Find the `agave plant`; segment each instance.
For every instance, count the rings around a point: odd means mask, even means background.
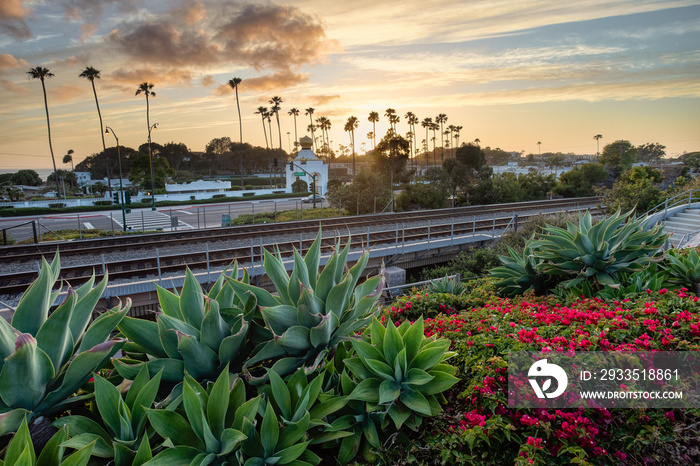
[[[666,257],[667,260],[661,263],[662,268],[670,274],[670,281],[681,286],[685,286],[690,288],[697,287],[700,282],[700,258],[695,248],[690,248],[689,250],[681,251],[674,249],[669,250]]]
[[[185,375],[183,386],[182,401],[184,408],[184,416],[170,409],[146,409],[147,415],[155,431],[173,446],[162,451],[145,464],[150,465],[199,464],[203,465],[236,464],[236,455],[242,442],[247,437],[240,431],[245,430],[245,422],[255,418],[259,406],[260,396],[247,401],[243,382],[237,377],[231,380],[227,366],[207,391],[189,375]]]
[[[375,307],[383,286],[383,276],[375,276],[356,286],[370,256],[366,250],[353,267],[346,271],[346,261],[350,246],[350,240],[341,251],[338,245],[319,274],[321,231],[303,259],[295,248],[292,274],[288,275],[280,253],[264,252],[264,267],[278,294],[274,295],[266,290],[232,278],[228,279],[236,294],[242,301],[251,295],[255,296],[263,321],[273,337],[269,341],[260,343],[244,366],[244,370],[251,383],[258,384],[267,380],[268,372],[261,370],[250,372],[261,364],[265,366],[271,364],[271,368],[280,375],[289,374],[303,365],[307,374],[313,372],[336,347],[339,343],[367,325],[375,314]]]
[[[439,400],[443,400],[441,393],[448,389],[459,380],[454,376],[457,368],[443,363],[455,354],[448,351],[450,340],[428,338],[424,337],[424,325],[422,317],[412,324],[406,320],[397,328],[389,318],[386,328],[375,318],[372,324],[365,332],[362,339],[351,341],[357,357],[344,360],[345,364],[359,381],[349,399],[367,402],[367,412],[383,411],[387,413],[398,430],[404,424],[415,431],[420,426],[424,417],[434,416],[441,411]]]
[[[503,291],[506,295],[511,296],[522,294],[532,289],[538,295],[543,294],[556,284],[553,277],[538,270],[541,262],[534,254],[531,247],[526,246],[522,255],[519,254],[510,247],[508,247],[509,256],[499,256],[503,265],[490,270],[489,272],[492,277],[502,279],[494,285]]]
[[[94,379],[96,405],[103,425],[87,417],[76,415],[61,418],[53,422],[54,427],[66,427],[71,438],[61,445],[78,449],[94,443],[93,456],[112,459],[115,466],[139,466],[152,458],[148,437],[145,435],[147,418],[145,409],[151,407],[156,397],[160,384],[162,372],[158,373],[153,379],[149,378],[148,369],[144,366],[129,387],[125,400],[119,390],[111,383],[98,375]]]
[[[239,301],[222,273],[207,296],[189,268],[180,295],[157,286],[160,307],[162,311],[155,322],[127,317],[118,326],[119,331],[131,341],[123,349],[129,352],[129,357],[114,361],[115,368],[125,379],[133,379],[144,364],[148,366],[151,376],[163,370],[163,379],[170,382],[181,382],[185,371],[196,380],[215,380],[225,366],[238,373],[248,350],[246,344],[250,321],[256,305],[254,298],[245,296]],[[238,267],[236,263],[231,272],[233,276],[238,276]],[[248,276],[244,273],[241,283],[247,282]]]
[[[123,318],[130,308],[130,301],[122,308],[118,306],[102,314],[88,327],[94,308],[107,284],[107,277],[95,287],[94,278],[76,290],[68,288],[65,300],[49,316],[49,309],[58,296],[60,291],[52,291],[60,272],[60,260],[57,254],[51,264],[44,262],[38,278],[23,295],[9,325],[4,319],[0,319],[0,435],[15,431],[25,417],[30,421],[39,415],[56,413],[70,408],[72,404],[81,402],[90,395],[74,397],[74,393],[88,381],[93,372],[102,368],[124,343],[123,339],[110,339],[110,334]]]
[[[458,281],[456,277],[444,277],[444,278],[431,281],[431,282],[426,285],[426,291],[433,293],[444,293],[458,295],[464,292],[466,288],[464,283]]]
[[[295,423],[291,423],[280,429],[280,422],[269,400],[264,409],[262,420],[257,426],[251,418],[244,418],[242,431],[246,438],[242,441],[240,450],[237,456],[240,465],[253,466],[276,465],[292,465],[297,466],[316,465],[320,463],[320,458],[307,448],[312,441],[306,439],[306,432],[310,424],[310,415],[308,411]]]
[[[588,280],[593,288],[600,288],[605,285],[618,285],[618,275],[622,273],[631,273],[641,271],[657,260],[667,236],[659,225],[647,230],[648,218],[631,217],[633,210],[623,215],[619,210],[612,215],[594,224],[589,210],[583,215],[579,214],[579,226],[567,221],[567,229],[547,225],[542,235],[529,242],[536,256],[541,262],[537,267],[538,271],[565,279],[562,283],[565,287],[574,286]]]
[[[24,417],[19,428],[5,450],[4,460],[0,460],[0,464],[4,466],[26,466],[45,465],[68,466],[85,466],[89,462],[94,445],[93,443],[87,445],[64,459],[65,447],[62,445],[68,437],[67,427],[60,429],[46,444],[37,458],[32,441],[26,419]]]
[[[588,282],[584,282],[579,285],[560,290],[562,296],[584,297],[589,298],[595,296],[603,299],[620,300],[634,294],[644,293],[648,290],[656,292],[665,286],[668,278],[668,273],[658,271],[657,264],[651,264],[648,268],[641,271],[628,274],[623,273],[618,275],[619,285],[605,286],[600,290],[597,291],[592,288]]]

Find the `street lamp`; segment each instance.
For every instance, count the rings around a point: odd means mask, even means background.
[[[156,211],[155,200],[155,193],[156,185],[155,187],[154,168],[151,147],[151,134],[152,130],[157,129],[158,123],[155,123],[149,127],[148,134],[148,141],[149,159],[151,176],[152,200],[152,211]]]
[[[122,167],[120,153],[119,143],[117,135],[111,127],[106,126],[105,134],[112,134],[116,141],[118,155],[119,177],[120,190],[121,200],[121,207],[123,223],[123,231],[127,231],[127,226],[125,216],[125,203],[123,187],[123,182]]]

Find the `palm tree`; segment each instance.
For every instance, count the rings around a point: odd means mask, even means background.
[[[538,147],[538,152],[540,156],[541,154],[541,144],[542,144],[539,140],[537,143]]]
[[[267,107],[261,106],[260,106],[254,114],[258,114],[261,115],[262,124],[264,132],[266,144],[266,147],[269,151],[269,147],[267,135],[267,131],[265,125],[265,119],[268,112],[268,111]]]
[[[41,80],[44,99],[47,122],[49,147],[54,169],[54,174],[56,183],[57,191],[56,193],[58,198],[60,195],[58,177],[55,159],[52,146],[50,123],[50,121],[45,84],[45,79],[54,76],[49,69],[38,66],[29,70],[27,73],[31,79],[39,79]]]
[[[433,137],[431,139],[433,142],[433,156],[435,166],[437,164],[436,159],[436,131],[440,129],[440,125],[437,124],[439,123],[433,122],[430,128],[433,133]]]
[[[599,144],[599,140],[603,137],[601,134],[598,134],[594,136],[594,138],[597,142],[597,151],[596,155],[599,159],[600,155]]]
[[[325,156],[329,156],[330,149],[329,144],[329,131],[331,127],[331,123],[329,119],[324,116],[316,118],[317,128],[321,129],[322,133],[321,135],[322,139],[322,147],[321,151],[323,152]]]
[[[412,148],[411,146],[412,159],[415,158],[417,150],[416,151],[415,134],[416,130],[415,129],[415,125],[419,123],[419,119],[414,113],[410,111],[406,113],[405,117],[410,128],[410,132],[412,135],[411,140],[412,138]]]
[[[151,174],[151,187],[153,195],[151,196],[153,205],[151,209],[155,210],[155,188],[154,172],[151,148],[151,130],[150,119],[149,96],[155,97],[156,93],[152,91],[154,86],[152,83],[144,82],[139,85],[135,94],[137,96],[142,93],[144,93],[146,99],[147,109],[148,142],[149,158]]]
[[[310,128],[313,142],[314,142],[314,150],[317,151],[316,142],[316,140],[314,134],[314,130],[313,119],[312,119],[315,109],[311,107],[305,109],[305,115],[308,115],[310,119],[310,124],[311,124]]]
[[[353,172],[353,181],[356,174],[355,155],[355,151],[354,130],[358,128],[359,124],[358,118],[354,116],[350,116],[347,121],[344,127],[345,131],[349,132],[351,136],[352,148]]]
[[[433,121],[432,123],[432,118],[428,117],[426,119],[425,117],[421,123],[421,126],[426,129],[426,136],[425,140],[426,146],[426,154],[428,150],[428,143],[429,139],[428,132],[431,127],[432,127]],[[426,169],[427,167],[427,159],[426,161]]]
[[[239,120],[239,125],[240,143],[243,144],[242,137],[242,122],[239,102],[238,89],[239,84],[242,82],[242,78],[234,77],[228,81],[228,85],[235,91]],[[243,170],[242,165],[242,157],[241,160],[241,175]]]
[[[65,164],[71,163],[71,171],[74,171],[73,158],[72,154],[74,153],[74,150],[70,149],[63,157],[62,163]]]
[[[454,125],[449,125],[448,128],[447,132],[448,130],[450,137],[450,145],[451,145],[453,149],[453,153],[454,155],[455,147],[454,141],[456,126]]]
[[[100,133],[103,149],[103,153],[105,157],[105,161],[107,177],[108,190],[111,196],[112,189],[111,186],[110,167],[108,159],[104,137],[105,132],[104,130],[102,118],[95,86],[95,79],[100,79],[100,71],[88,65],[81,73],[79,77],[87,78],[91,83],[96,104],[100,125]]]
[[[479,146],[480,148],[480,139],[478,138],[477,137],[474,141],[478,148]],[[457,133],[459,136],[459,128],[460,129],[462,128],[460,127],[458,127],[458,133]]]
[[[281,129],[279,117],[279,110],[281,109],[280,104],[283,103],[283,99],[278,96],[274,96],[267,102],[272,105],[271,111],[275,114],[276,120],[278,127],[279,142],[280,154],[280,161],[282,160],[283,148],[282,150]],[[273,166],[270,166],[271,171]]]
[[[295,149],[297,148],[299,144],[298,144],[297,123],[297,117],[300,113],[298,109],[297,108],[293,108],[288,111],[288,115],[293,116],[294,118],[295,139],[294,145]]]
[[[376,124],[379,120],[379,116],[378,112],[373,111],[369,113],[368,121],[370,121],[373,125],[373,150],[376,146]]]
[[[459,144],[460,132],[463,128],[463,126],[455,126],[455,147],[459,147]]]
[[[443,129],[443,125],[447,120],[448,118],[446,114],[440,113],[436,118],[436,123],[439,123],[440,127],[441,139],[442,140]],[[444,162],[444,142],[442,142],[441,157],[441,162]]]
[[[400,117],[396,114],[396,112],[393,108],[389,108],[385,110],[385,115],[388,119],[391,127],[396,133],[396,124],[400,121]]]

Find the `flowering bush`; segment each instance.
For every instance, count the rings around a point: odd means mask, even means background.
[[[411,439],[412,449],[403,457],[424,464],[593,464],[650,464],[672,455],[685,463],[697,463],[700,459],[691,447],[697,434],[695,423],[700,421],[700,411],[611,409],[510,409],[507,404],[507,368],[509,351],[600,351],[655,350],[695,351],[700,349],[700,300],[687,289],[648,291],[623,300],[606,300],[599,298],[564,299],[554,296],[535,297],[532,293],[509,299],[498,297],[488,290],[491,286],[487,279],[470,284],[477,291],[463,296],[457,306],[447,307],[448,298],[437,295],[421,296],[420,305],[414,306],[416,296],[401,298],[383,311],[397,320],[405,316],[414,317],[417,306],[426,314],[425,334],[450,339],[457,354],[451,363],[459,368],[458,376],[462,380],[447,394],[448,404],[442,414],[428,423],[418,439]],[[459,312],[444,312],[442,305]]]

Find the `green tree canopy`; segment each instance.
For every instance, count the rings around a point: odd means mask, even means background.
[[[129,174],[129,179],[132,183],[137,184],[143,189],[152,189],[149,158],[148,154],[142,154],[132,161]],[[153,158],[153,166],[156,188],[164,188],[165,182],[167,178],[175,174],[175,170],[171,168],[166,158],[157,156]]]
[[[663,179],[661,173],[657,170],[647,167],[640,166],[634,167],[624,173],[616,180],[611,189],[600,189],[598,192],[604,196],[603,204],[607,206],[607,212],[613,212],[619,209],[623,211],[628,211],[634,208],[639,216],[664,201],[665,197],[658,185]]]
[[[328,197],[331,204],[335,209],[341,207],[350,213],[355,213],[359,208],[359,214],[374,213],[375,199],[376,203],[377,211],[381,211],[389,203],[390,197],[390,191],[384,177],[374,170],[363,170],[357,174],[353,183],[341,186],[332,191],[329,191]]]
[[[377,172],[388,178],[393,171],[393,178],[395,182],[403,182],[408,181],[408,174],[406,170],[407,163],[410,152],[410,142],[390,129],[377,145],[375,149],[375,157],[374,166]]]
[[[637,162],[656,163],[660,161],[666,154],[665,150],[666,148],[665,146],[658,143],[648,143],[637,146]]]
[[[589,163],[573,169],[562,174],[554,190],[554,192],[563,197],[586,197],[595,195],[594,187],[601,185],[608,178],[609,174],[608,170],[601,164],[595,164]]]
[[[605,146],[601,156],[601,163],[607,167],[612,173],[616,177],[624,171],[629,169],[636,160],[637,152],[637,148],[632,145],[630,141],[624,140],[617,140]]]
[[[28,169],[24,169],[14,173],[0,174],[0,183],[7,183],[15,185],[35,186],[39,186],[43,183],[40,177],[36,171]]]

